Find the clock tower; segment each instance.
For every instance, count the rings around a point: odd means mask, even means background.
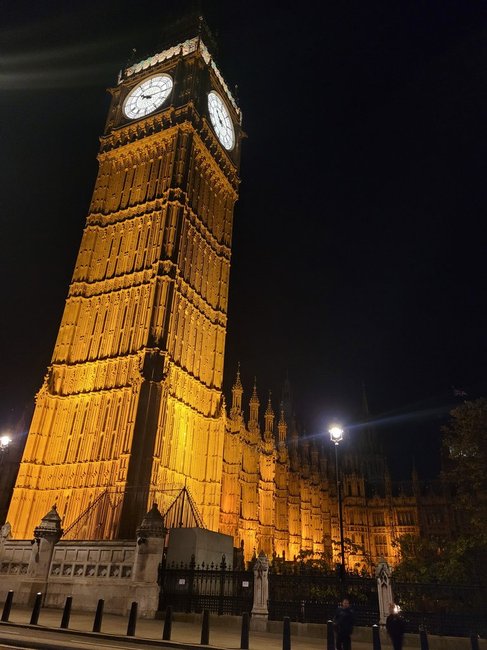
[[[224,428],[222,381],[226,328],[233,211],[238,195],[242,114],[213,60],[212,38],[201,18],[185,26],[184,33],[158,52],[125,68],[111,92],[112,99],[98,157],[99,171],[55,347],[46,378],[36,398],[36,406],[8,516],[15,538],[30,538],[36,525],[55,502],[68,538],[107,539],[134,537],[135,529],[153,501],[164,511],[180,489],[186,485],[207,528],[218,531],[220,506]]]

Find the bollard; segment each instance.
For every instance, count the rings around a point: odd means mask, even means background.
[[[248,612],[244,612],[242,615],[241,639],[240,650],[249,650],[249,621],[250,621]]]
[[[129,636],[133,636],[135,635],[138,605],[136,601],[132,602],[130,611],[129,618],[126,635]]]
[[[10,589],[7,594],[7,596],[6,600],[4,604],[1,620],[3,622],[8,622],[9,620],[13,598],[14,592]]]
[[[471,634],[470,637],[471,650],[479,650],[479,636],[476,634]]]
[[[68,596],[66,599],[60,626],[61,629],[67,629],[69,625],[70,616],[71,612],[72,600],[72,596]]]
[[[94,620],[93,629],[92,631],[95,632],[99,633],[101,630],[102,621],[103,615],[104,604],[104,600],[99,598],[98,602]]]
[[[209,645],[209,611],[204,609],[203,614],[202,624],[201,637],[201,644],[204,645]]]
[[[327,650],[335,650],[334,626],[334,625],[332,620],[328,620],[327,623]]]
[[[171,640],[172,618],[172,607],[167,605],[164,623],[163,633],[162,640]]]
[[[33,609],[30,621],[30,625],[37,625],[38,623],[39,616],[41,607],[42,593],[38,592],[36,595]]]
[[[376,623],[372,627],[373,650],[381,650],[381,644],[379,627]]]
[[[426,631],[422,628],[419,633],[420,637],[420,649],[423,650],[429,650],[429,645]]]
[[[291,638],[290,621],[290,617],[285,616],[283,619],[283,639],[282,650],[291,650]]]

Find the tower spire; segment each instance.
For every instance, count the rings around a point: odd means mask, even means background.
[[[241,382],[240,373],[240,362],[238,362],[236,378],[234,384],[232,388],[232,398],[231,417],[234,418],[240,416],[242,413],[242,403],[243,387]]]
[[[259,412],[260,402],[258,398],[257,391],[257,387],[256,378],[254,378],[253,392],[249,402],[250,410],[249,426],[249,430],[253,432],[260,431],[259,420]]]
[[[271,439],[274,434],[274,425],[275,415],[272,407],[271,398],[272,392],[269,390],[268,402],[264,417],[265,421],[265,428],[264,435],[265,439]]]
[[[287,426],[285,418],[284,409],[284,405],[281,400],[280,411],[280,418],[278,424],[278,432],[279,446],[281,447],[285,446],[287,438]]]
[[[370,416],[368,401],[365,382],[366,381],[362,380],[362,416],[368,419]]]

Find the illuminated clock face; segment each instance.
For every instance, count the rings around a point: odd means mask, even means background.
[[[208,108],[211,122],[215,132],[219,140],[225,149],[232,150],[235,144],[235,133],[232,121],[228,110],[225,104],[219,95],[212,91],[208,96]]]
[[[123,107],[124,114],[127,118],[134,119],[146,116],[154,111],[164,103],[170,94],[173,86],[172,78],[168,75],[155,75],[143,81],[130,92],[125,100]]]

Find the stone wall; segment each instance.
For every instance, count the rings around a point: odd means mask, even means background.
[[[44,606],[63,608],[67,596],[72,596],[74,606],[79,610],[94,611],[99,598],[105,599],[105,611],[124,615],[129,609],[138,587],[143,586],[134,582],[134,566],[137,549],[137,542],[60,542],[55,548],[46,579],[40,581],[31,567],[39,550],[37,544],[23,541],[6,541],[0,563],[1,584],[0,589],[0,600],[4,600],[9,589],[15,592],[15,602],[22,604],[30,604],[38,590],[44,594]],[[152,582],[158,592],[155,575]]]
[[[0,599],[4,600],[9,589],[14,591],[14,602],[31,606],[37,593],[42,592],[44,606],[63,608],[67,596],[73,596],[73,605],[77,610],[94,611],[99,599],[103,599],[105,612],[117,614],[127,614],[133,601],[138,601],[140,617],[155,617],[159,602],[158,566],[162,559],[165,532],[161,516],[155,505],[152,510],[145,516],[137,532],[137,541],[59,541],[62,534],[59,517],[55,507],[46,515],[36,529],[32,540],[12,540],[7,537],[8,530],[0,537],[0,572],[1,576]]]
[[[97,600],[101,598],[105,600],[105,610],[113,613],[124,614],[130,609],[130,599],[127,599],[127,594],[133,591],[134,560],[137,546],[136,542],[108,542],[61,542],[55,547],[51,564],[44,605],[55,607],[62,607],[67,596],[73,596],[73,602],[76,609],[91,611],[96,608]]]
[[[30,541],[6,541],[0,545],[0,599],[4,601],[9,590],[14,590],[16,593],[16,602],[27,603],[28,599],[22,597],[21,591],[25,593],[25,583],[28,578],[28,571],[33,549]]]

